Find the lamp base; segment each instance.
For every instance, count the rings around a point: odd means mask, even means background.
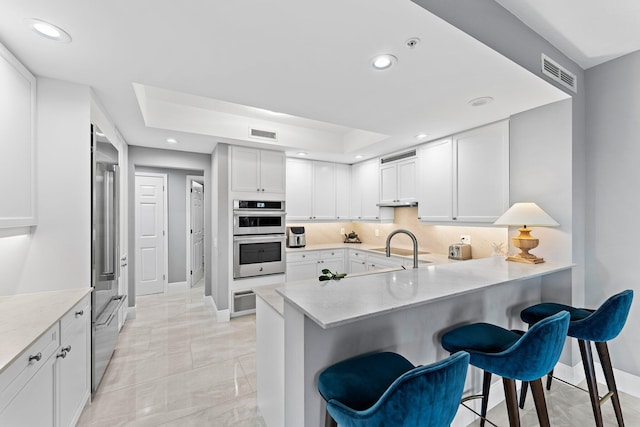
[[[534,264],[538,264],[543,263],[545,262],[543,258],[540,258],[533,256],[533,258],[526,258],[520,257],[517,255],[513,256],[508,256],[505,261],[512,261],[524,263]]]

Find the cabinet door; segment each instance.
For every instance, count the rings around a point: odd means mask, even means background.
[[[322,274],[322,269],[327,269],[336,274],[347,272],[344,267],[344,259],[328,259],[326,260],[321,260],[318,266],[318,276]]]
[[[362,219],[369,220],[379,220],[380,210],[378,206],[379,200],[379,175],[380,171],[378,159],[373,159],[362,164],[360,188],[360,191],[362,195]]]
[[[454,141],[457,151],[457,182],[453,184],[457,191],[457,196],[454,200],[454,207],[455,217],[458,221],[479,222],[493,222],[509,208],[509,136],[508,121],[503,121],[454,136]]]
[[[350,218],[354,220],[358,220],[362,218],[362,194],[361,190],[362,172],[363,166],[362,162],[357,164],[352,165],[351,170],[351,179],[350,214]]]
[[[352,274],[365,272],[367,271],[367,267],[366,262],[364,259],[358,259],[350,258],[349,261],[349,269],[348,273]]]
[[[442,222],[453,220],[453,145],[451,137],[443,140],[429,143],[421,147],[419,156],[421,164],[419,169],[420,175],[418,187],[418,215],[420,220]]]
[[[35,137],[36,79],[4,46],[0,45],[0,103],[0,192],[2,199],[0,206],[0,227],[20,227],[36,225],[36,204],[35,189],[36,185],[35,164]]]
[[[41,427],[54,426],[55,408],[55,375],[54,373],[56,358],[55,354],[49,357],[46,361],[38,362],[43,364],[38,371],[16,394],[9,404],[0,413],[0,426],[36,426]]]
[[[309,280],[317,277],[317,269],[319,264],[317,260],[312,261],[298,262],[287,263],[286,278],[287,282],[303,280]]]
[[[336,204],[335,181],[335,169],[334,164],[322,162],[313,162],[313,215],[313,219],[324,220],[336,219]]]
[[[397,165],[394,163],[388,164],[380,166],[380,203],[392,203],[397,201],[397,191],[398,187],[397,172]]]
[[[413,202],[417,200],[417,181],[416,166],[417,162],[415,158],[403,161],[396,163],[397,183],[397,192],[396,197],[399,202]]]
[[[235,146],[231,146],[231,191],[246,192],[257,192],[261,190],[260,179],[260,150],[250,148]]]
[[[336,183],[335,187],[336,201],[336,219],[341,220],[346,220],[350,218],[350,214],[351,174],[351,169],[349,165],[336,164],[335,166],[336,174]]]
[[[58,427],[69,427],[75,425],[90,394],[90,366],[89,362],[90,342],[90,307],[84,305],[74,308],[61,322],[61,350],[58,354],[64,353],[65,357],[59,357],[56,362],[57,370],[59,421]]]
[[[261,150],[260,155],[260,187],[262,192],[279,193],[285,193],[285,172],[286,168],[285,163],[285,154],[282,152],[265,150]]]
[[[287,220],[291,221],[312,219],[312,182],[313,170],[311,161],[290,158],[286,160],[286,200]]]

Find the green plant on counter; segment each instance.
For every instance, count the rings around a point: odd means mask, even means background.
[[[328,269],[323,269],[322,271],[323,275],[319,276],[319,280],[322,281],[335,280],[339,280],[345,277],[346,277],[346,273],[336,274],[338,273],[333,273]]]

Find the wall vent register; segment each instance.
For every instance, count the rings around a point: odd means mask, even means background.
[[[542,53],[541,59],[542,73],[548,76],[557,82],[577,93],[577,79],[576,75],[570,72]]]

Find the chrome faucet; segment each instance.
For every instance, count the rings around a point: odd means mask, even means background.
[[[402,233],[407,235],[412,239],[413,243],[413,268],[418,268],[418,244],[416,236],[410,231],[405,229],[398,229],[393,231],[388,235],[385,248],[387,257],[390,257],[391,253],[390,243],[393,236],[399,233]]]

